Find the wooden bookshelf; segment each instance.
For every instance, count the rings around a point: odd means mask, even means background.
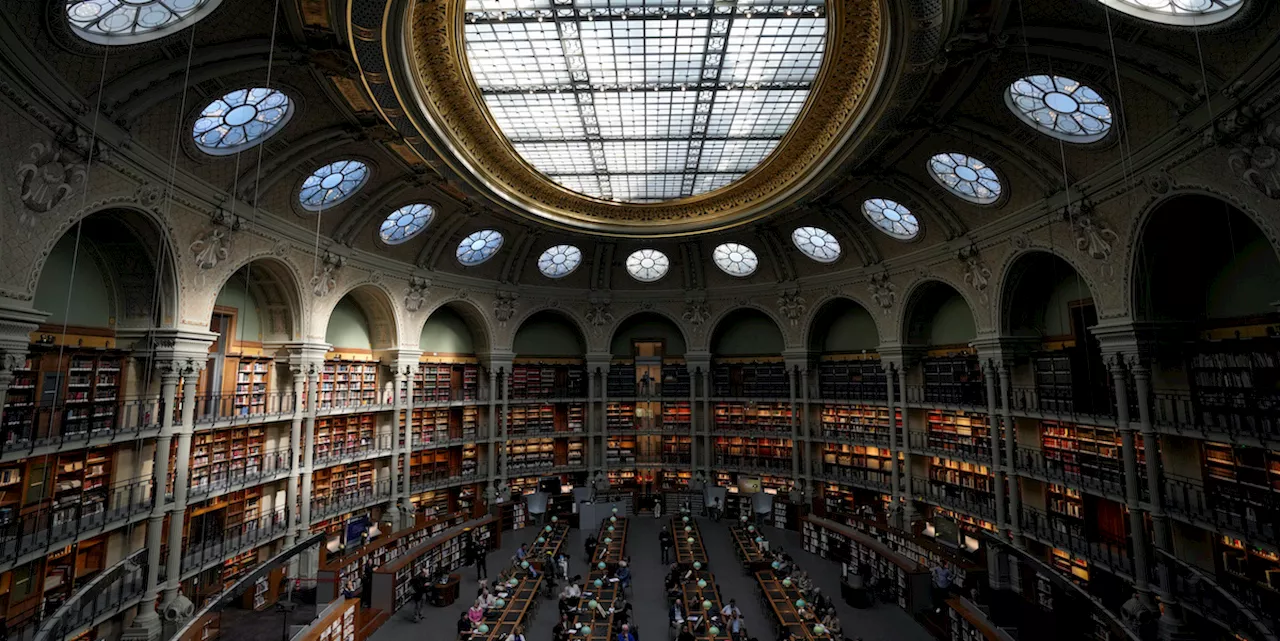
[[[634,402],[609,402],[606,406],[606,433],[613,433],[621,431],[627,431],[636,429],[636,408]]]
[[[376,405],[380,403],[377,375],[378,363],[355,361],[326,361],[320,377],[319,399],[321,408]]]
[[[1280,504],[1276,494],[1280,491],[1280,453],[1266,449],[1213,442],[1202,442],[1205,485],[1211,500],[1211,508],[1232,523],[1274,523]]]
[[[234,378],[232,385],[233,413],[237,416],[246,416],[267,413],[267,397],[270,391],[271,370],[273,358],[265,356],[243,356],[235,357]]]
[[[52,468],[47,471],[48,489],[46,493],[33,495],[30,489],[31,482],[37,480],[31,476],[39,471],[29,468],[28,479],[28,491],[25,501],[24,516],[47,507],[51,526],[58,527],[73,521],[101,513],[106,510],[112,469],[112,456],[109,448],[94,448],[56,455]]]
[[[441,408],[414,408],[413,413],[412,443],[415,448],[432,446],[458,440],[473,441],[477,440],[480,418],[479,407],[470,405],[461,407]],[[400,424],[402,434],[405,421],[402,417]]]
[[[637,441],[635,435],[615,435],[608,437],[606,447],[606,466],[611,468],[618,466],[632,466],[636,465]]]
[[[661,385],[662,396],[668,399],[689,397],[691,393],[691,377],[687,366],[682,363],[663,363],[661,371],[662,378]]]
[[[192,438],[189,485],[194,488],[223,485],[258,474],[263,469],[266,438],[262,427],[249,427],[197,432]]]
[[[864,506],[871,506],[873,513],[882,515],[887,513],[891,499],[890,495],[882,493],[878,490],[850,487],[837,483],[824,483],[820,488],[821,498],[820,505],[827,518],[843,523],[848,517],[859,513]]]
[[[372,493],[374,484],[374,461],[362,461],[355,463],[347,464],[318,469],[313,473],[313,496],[322,499],[331,499],[363,493]]]
[[[637,396],[637,383],[636,368],[634,363],[613,363],[610,367],[606,379],[606,392],[608,397],[619,398],[629,398]]]
[[[748,363],[715,363],[712,367],[712,396],[719,398],[789,398],[791,393],[785,365],[780,360]]]
[[[897,605],[912,614],[929,608],[931,579],[928,569],[912,559],[892,549],[887,545],[849,527],[826,519],[810,516],[801,523],[804,549],[823,558],[840,564],[842,577],[858,573],[863,566],[870,571],[873,580],[886,579]]]
[[[991,437],[986,415],[973,412],[940,410],[930,410],[927,415],[926,423],[927,431],[927,444],[931,451],[936,452],[953,453],[977,460],[991,460]]]
[[[248,610],[262,611],[276,604],[279,599],[282,580],[284,576],[285,568],[280,566],[270,571],[267,575],[258,577],[241,598],[241,607]]]
[[[924,401],[949,404],[986,406],[985,390],[982,374],[976,354],[956,354],[949,356],[936,356],[923,359],[922,364],[924,375]]]
[[[315,456],[317,460],[329,458],[354,455],[370,449],[374,446],[376,433],[376,415],[371,413],[316,418],[315,439]]]
[[[885,399],[887,392],[886,374],[878,358],[853,360],[828,360],[820,362],[818,366],[819,399]]]
[[[509,382],[511,398],[519,400],[561,398],[586,398],[586,376],[585,365],[574,364],[528,363],[514,365]]]
[[[478,400],[479,396],[479,365],[469,363],[437,363],[422,362],[415,373],[414,396],[415,405],[431,402],[462,401]]]
[[[692,414],[690,406],[688,402],[680,401],[664,401],[662,404],[662,429],[674,431],[682,431],[686,432],[692,430]]]
[[[791,439],[732,436],[718,436],[714,442],[714,457],[716,465],[746,468],[756,470],[791,471],[793,444]]]
[[[879,488],[890,489],[892,477],[892,458],[887,447],[872,445],[856,445],[824,443],[821,450],[823,475],[827,478],[870,485]]]
[[[870,442],[887,445],[890,439],[891,430],[888,408],[883,406],[836,404],[828,404],[822,405],[820,414],[821,428],[824,437],[830,438]],[[900,418],[900,411],[895,414]]]
[[[1230,340],[1201,341],[1191,345],[1188,369],[1194,405],[1200,420],[1206,427],[1231,432],[1242,432],[1263,435],[1274,435],[1280,431],[1280,339],[1268,337]]]
[[[351,584],[358,590],[362,588],[363,574],[366,568],[380,568],[415,551],[421,546],[450,531],[459,532],[464,525],[481,525],[477,523],[468,523],[469,518],[461,513],[432,519],[424,519],[410,528],[390,535],[384,535],[353,550],[345,550],[338,554],[326,554],[319,566],[318,578],[328,580],[318,582],[318,597],[331,599],[337,596],[342,585]],[[492,516],[481,520],[492,524]]]
[[[40,381],[37,371],[39,356],[28,356],[22,366],[14,370],[14,378],[7,392],[4,406],[3,429],[3,436],[0,440],[6,446],[21,440],[28,440],[34,433],[37,401],[40,397],[38,390]]]
[[[958,460],[936,457],[932,457],[928,475],[928,495],[931,499],[942,501],[954,507],[977,509],[986,512],[994,513],[994,478],[987,466]]]
[[[713,409],[713,429],[720,431],[736,431],[769,432],[789,434],[792,428],[792,409],[790,403],[772,403],[716,402]]]
[[[1044,463],[1050,471],[1068,477],[1078,477],[1091,486],[1117,489],[1124,487],[1123,470],[1122,440],[1118,431],[1112,428],[1098,427],[1054,421],[1041,421],[1041,445]],[[1137,442],[1139,462],[1144,460],[1141,444]],[[1139,474],[1145,478],[1144,466],[1139,465]]]

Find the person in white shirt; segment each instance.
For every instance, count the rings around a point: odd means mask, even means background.
[[[741,616],[741,612],[736,605],[736,599],[730,599],[726,605],[720,610],[721,618],[727,621],[735,615]]]

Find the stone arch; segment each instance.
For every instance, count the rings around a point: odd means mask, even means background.
[[[863,308],[869,313],[876,326],[877,335],[880,341],[884,341],[885,328],[882,323],[884,315],[875,313],[879,306],[868,305],[866,301],[851,293],[840,292],[828,295],[815,301],[803,321],[802,328],[801,343],[807,347],[811,344],[814,337],[815,325],[823,311],[828,305],[842,301],[854,304]]]
[[[305,336],[307,315],[306,298],[302,285],[303,281],[297,268],[292,262],[267,251],[244,257],[229,267],[225,274],[208,293],[207,311],[211,313],[217,297],[233,278],[246,277],[249,291],[255,296],[259,305],[264,306],[264,339],[268,341],[285,341],[298,340]]]
[[[583,357],[590,349],[592,344],[584,325],[578,317],[569,311],[558,307],[544,307],[528,311],[517,319],[513,319],[510,325],[509,346],[514,353],[515,347],[515,339],[520,330],[532,319],[537,316],[551,316],[563,321],[574,331],[581,347]]]
[[[1055,287],[1064,281],[1063,276],[1068,278],[1073,275],[1083,287],[1072,296],[1092,298],[1097,311],[1097,297],[1094,293],[1095,288],[1076,263],[1057,252],[1046,248],[1031,248],[1013,253],[1005,263],[998,286],[997,307],[995,311],[996,326],[1001,335],[1018,335],[1019,329],[1026,330],[1023,320],[1031,310],[1019,309],[1019,304],[1030,302],[1024,299],[1028,293],[1023,287],[1033,282]],[[1042,303],[1047,304],[1055,292],[1051,290],[1040,290],[1046,298]],[[1059,268],[1065,268],[1070,273],[1058,272]]]
[[[1158,260],[1159,256],[1152,256],[1150,244],[1160,241],[1149,236],[1165,224],[1161,216],[1188,215],[1177,206],[1184,204],[1223,207],[1225,216],[1190,216],[1183,221],[1175,237],[1188,244],[1187,248],[1196,258],[1196,268],[1180,274],[1184,276],[1204,276],[1203,263],[1210,260],[1208,243],[1213,241],[1215,233],[1226,233],[1233,246],[1231,253],[1236,254],[1235,237],[1240,236],[1242,242],[1246,242],[1251,232],[1256,232],[1258,239],[1266,245],[1267,255],[1280,264],[1280,249],[1274,229],[1266,218],[1233,195],[1206,188],[1174,190],[1149,202],[1134,219],[1128,244],[1130,253],[1125,278],[1126,290],[1124,299],[1130,308],[1130,315],[1136,320],[1152,320],[1171,309],[1157,310],[1154,306],[1156,302],[1149,284],[1144,281],[1149,261]],[[1243,223],[1241,227],[1222,229],[1213,225]],[[1188,308],[1181,310],[1181,320],[1193,320],[1185,316],[1193,311]],[[1170,273],[1152,274],[1162,279],[1179,274]],[[1188,283],[1181,282],[1178,289],[1184,293]],[[1186,301],[1185,294],[1169,297]],[[1220,213],[1215,209],[1204,213],[1215,214]],[[1209,283],[1198,283],[1207,289]],[[1194,225],[1205,225],[1201,230]]]
[[[488,354],[493,348],[493,338],[495,333],[489,318],[475,302],[468,299],[451,299],[438,302],[429,307],[416,327],[416,332],[406,337],[409,340],[420,337],[424,326],[437,311],[446,308],[450,309],[471,324],[472,336],[476,354]]]
[[[65,219],[47,238],[47,242],[32,265],[28,281],[29,294],[34,298],[49,258],[61,240],[77,235],[79,225],[79,244],[103,270],[105,284],[113,290],[108,293],[115,328],[161,328],[176,327],[181,307],[181,279],[172,230],[156,212],[122,201],[114,204],[96,203]]]
[[[1105,317],[1106,303],[1098,290],[1095,274],[1087,269],[1088,265],[1080,263],[1077,257],[1053,247],[1033,245],[1011,252],[1005,257],[998,271],[999,279],[993,282],[992,288],[996,293],[992,312],[993,326],[1000,332],[1006,335],[1010,329],[1009,324],[1013,301],[1013,288],[1018,287],[1023,275],[1016,271],[1029,260],[1042,260],[1036,257],[1042,255],[1046,259],[1059,261],[1072,271],[1083,283],[1094,302],[1099,318]]]
[[[383,283],[366,282],[354,283],[331,297],[332,302],[326,305],[322,314],[318,314],[316,329],[324,331],[338,303],[346,297],[351,296],[364,313],[369,324],[371,344],[374,350],[396,348],[400,346],[400,320],[392,295]]]
[[[793,346],[787,343],[788,335],[784,329],[785,325],[777,315],[763,306],[752,303],[747,303],[728,308],[712,319],[709,326],[706,349],[715,355],[716,341],[727,322],[731,320],[735,314],[740,316],[742,312],[746,311],[753,314],[759,314],[771,321],[778,334],[783,350]]]
[[[803,338],[804,344],[811,354],[821,353],[823,350],[817,348],[817,342],[821,338],[818,334],[819,326],[829,315],[843,307],[850,306],[862,309],[870,318],[876,332],[877,345],[883,342],[883,338],[880,321],[870,308],[852,296],[838,294],[829,297],[815,305],[805,325]]]
[[[678,332],[685,345],[686,352],[693,348],[693,338],[679,319],[668,312],[655,307],[654,309],[638,309],[623,316],[612,325],[607,335],[605,347],[612,352],[612,343],[618,332],[631,321],[639,317],[648,316],[656,317],[671,324]]]
[[[929,340],[924,334],[923,319],[915,317],[920,313],[927,313],[931,308],[935,313],[947,296],[948,292],[953,293],[961,298],[965,303],[973,322],[975,334],[983,328],[977,312],[978,308],[968,294],[966,289],[941,276],[931,275],[912,284],[905,293],[898,326],[900,343],[920,345],[928,344]]]

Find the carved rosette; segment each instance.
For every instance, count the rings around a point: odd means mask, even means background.
[[[28,151],[28,158],[19,164],[16,172],[21,200],[28,210],[38,213],[45,213],[56,207],[87,179],[87,171],[82,158],[56,142],[32,144]]]

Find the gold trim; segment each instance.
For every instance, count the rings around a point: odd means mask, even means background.
[[[561,226],[609,232],[635,233],[656,232],[660,227],[697,228],[720,228],[753,220],[799,197],[797,193],[840,149],[870,104],[877,75],[884,63],[886,28],[881,0],[838,0],[827,4],[828,37],[822,66],[803,110],[773,152],[760,165],[729,186],[697,196],[652,204],[618,203],[589,197],[559,186],[525,162],[495,124],[470,73],[463,42],[463,0],[422,0],[412,3],[406,24],[412,78],[422,112],[448,143],[460,174],[469,174],[522,212]]]

